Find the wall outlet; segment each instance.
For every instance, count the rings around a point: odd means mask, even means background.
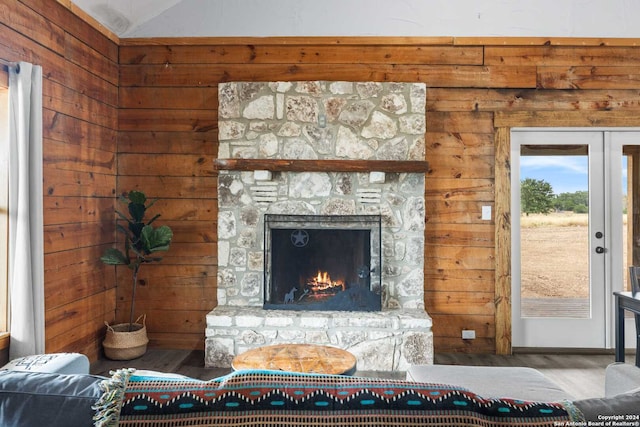
[[[475,339],[476,337],[475,330],[462,330],[462,339]]]

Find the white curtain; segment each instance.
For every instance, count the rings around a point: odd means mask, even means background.
[[[9,185],[9,289],[10,313],[9,322],[11,359],[26,355],[44,353],[45,349],[44,330],[44,259],[43,241],[42,112],[42,68],[21,61],[15,69],[10,69],[9,90],[10,101],[9,116],[9,146],[10,162]]]

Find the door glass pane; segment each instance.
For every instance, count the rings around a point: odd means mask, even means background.
[[[528,145],[521,147],[520,171],[521,187],[521,317],[590,318],[589,243],[589,207],[588,145]]]

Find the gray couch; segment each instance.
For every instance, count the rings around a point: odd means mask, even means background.
[[[555,402],[565,400],[573,400],[573,397],[538,371],[532,368],[520,367],[498,367],[443,365],[417,365],[410,368],[407,372],[407,380],[419,382],[427,382],[456,385],[472,391],[483,397],[507,397],[515,399],[530,401]]]
[[[622,363],[612,363],[605,370],[605,397],[588,399],[576,400],[560,387],[535,369],[520,367],[490,367],[439,365],[424,365],[412,366],[407,372],[407,379],[412,381],[441,383],[455,385],[469,389],[483,397],[510,398],[528,401],[553,402],[569,400],[583,413],[587,421],[602,421],[604,417],[612,417],[624,415],[635,416],[640,415],[640,368],[633,365]]]
[[[40,426],[80,427],[92,425],[95,412],[93,407],[104,394],[99,384],[106,378],[83,374],[65,374],[6,370],[0,372],[0,423],[3,427],[16,426]],[[408,370],[408,379],[413,381],[449,384],[467,388],[483,397],[498,397],[524,400],[553,401],[571,400],[567,394],[538,371],[527,368],[493,368],[416,366]],[[573,404],[581,411],[587,421],[602,421],[602,417],[631,416],[640,414],[640,369],[631,365],[613,364],[606,369],[606,383],[607,397],[599,399],[573,400]]]

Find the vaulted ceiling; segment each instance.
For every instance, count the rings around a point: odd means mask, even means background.
[[[487,37],[619,37],[640,38],[640,1],[634,0],[364,0],[93,0],[57,0],[63,3],[71,2],[121,38],[138,37],[212,37],[313,36],[385,36],[410,37],[454,36]]]
[[[117,35],[121,36],[138,27],[142,24],[159,15],[182,0],[73,0],[73,3]]]

